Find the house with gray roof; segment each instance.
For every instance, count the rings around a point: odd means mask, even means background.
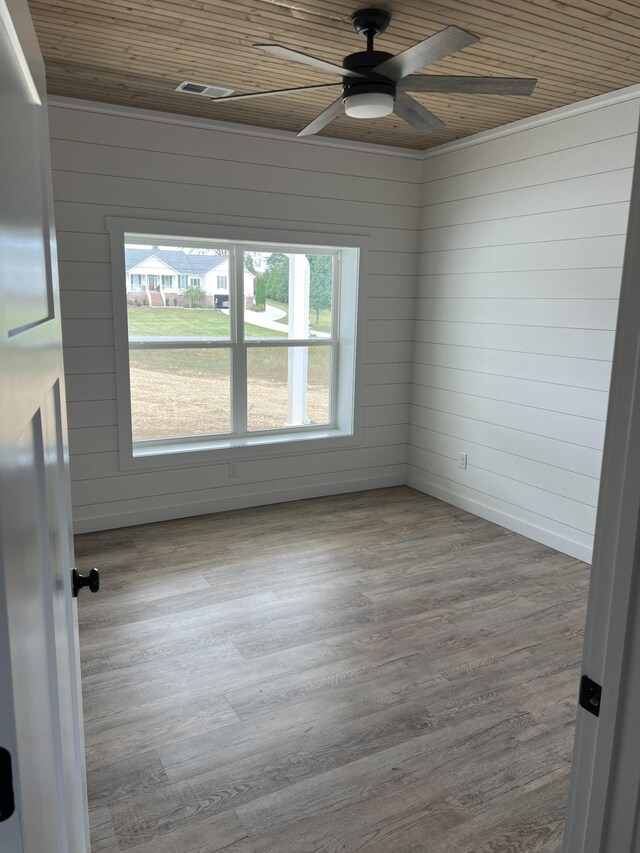
[[[128,294],[140,294],[153,307],[181,305],[184,292],[191,287],[199,287],[205,294],[207,304],[217,307],[227,307],[229,298],[229,257],[225,254],[194,254],[181,249],[166,249],[155,246],[149,249],[125,247],[126,284]],[[245,269],[244,276],[245,300],[250,308],[253,304],[255,285],[255,276]]]

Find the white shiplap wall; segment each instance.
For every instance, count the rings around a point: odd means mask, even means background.
[[[639,100],[626,98],[551,115],[429,153],[423,163],[414,157],[250,135],[148,114],[59,104],[50,110],[65,345],[74,519],[79,532],[294,498],[404,482],[587,560],[590,556]],[[243,465],[240,479],[229,482],[227,464],[133,473],[118,471],[111,286],[105,218],[110,215],[371,235],[373,247],[367,293],[365,431],[361,448],[290,458],[284,453]],[[458,468],[458,453],[468,453],[468,469]]]
[[[591,556],[619,287],[640,102],[636,99],[594,107],[578,114],[558,114],[554,121],[528,127],[516,125],[505,134],[437,152],[425,160],[409,446],[408,482],[417,488],[584,559]],[[468,453],[468,469],[459,468],[459,453]]]
[[[70,436],[73,513],[76,531],[86,531],[308,496],[403,483],[406,478],[406,456],[420,199],[420,161],[414,158],[234,133],[201,126],[161,121],[154,117],[119,115],[58,105],[50,110]],[[275,451],[272,458],[242,463],[240,478],[229,481],[227,464],[140,472],[120,472],[118,465],[110,264],[105,219],[108,215],[299,230],[304,242],[304,230],[371,235],[370,273],[366,298],[365,428],[360,448],[289,457],[284,450]]]

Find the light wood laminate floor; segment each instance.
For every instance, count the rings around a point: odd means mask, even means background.
[[[231,512],[76,537],[77,565],[102,569],[101,593],[81,592],[79,609],[93,853],[164,853],[362,851],[366,853],[481,853],[560,852],[588,581],[586,564],[405,487],[401,487]]]

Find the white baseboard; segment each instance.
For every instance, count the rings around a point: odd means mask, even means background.
[[[590,564],[592,557],[592,548],[552,531],[547,530],[490,505],[430,481],[409,471],[407,478],[397,474],[382,477],[356,478],[347,481],[265,491],[229,498],[220,498],[204,502],[170,505],[161,507],[74,519],[74,533],[79,534],[144,524],[297,500],[405,485],[472,513]]]
[[[507,529],[511,530],[590,564],[592,557],[592,548],[555,532],[546,530],[523,519],[488,504],[432,482],[414,473],[409,469],[406,484],[410,487],[493,522]]]
[[[231,498],[223,498],[202,502],[187,504],[178,504],[118,514],[98,515],[87,518],[74,519],[74,533],[79,534],[215,513],[251,507],[331,495],[404,485],[406,479],[403,475],[396,474],[384,476],[357,478],[347,481],[324,484],[312,484],[308,486],[269,490]]]

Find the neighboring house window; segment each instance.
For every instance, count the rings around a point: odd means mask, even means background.
[[[226,275],[217,275],[217,288],[221,290],[228,290],[228,279]]]
[[[143,275],[139,274],[131,274],[131,290],[144,290],[145,288],[143,279]]]
[[[126,466],[153,456],[209,451],[223,455],[236,447],[234,459],[248,455],[251,446],[286,441],[299,442],[306,451],[309,441],[333,442],[333,447],[352,446],[357,425],[355,411],[359,246],[348,248],[250,241],[242,234],[239,242],[204,239],[198,234],[177,238],[130,229],[119,224],[109,225],[128,257],[150,245],[177,270],[182,264],[201,269],[201,275],[190,275],[179,304],[168,299],[169,311],[116,304],[118,400],[121,458]],[[226,284],[225,306],[217,306],[213,294],[200,285],[208,271],[208,259],[224,254],[230,274],[216,277]],[[315,235],[318,243],[325,242],[327,235]],[[180,274],[180,287],[187,276]]]
[[[170,275],[162,275],[162,287],[166,289],[173,289],[174,276]]]
[[[178,276],[178,283],[179,289],[183,290],[187,288],[187,276],[182,274]]]

